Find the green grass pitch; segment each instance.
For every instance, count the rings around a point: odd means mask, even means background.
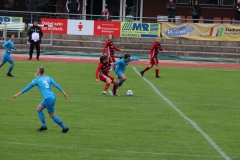
[[[204,160],[224,159],[197,130],[177,113],[171,106],[158,95],[154,91],[140,76],[136,74],[131,65],[127,67],[125,75],[129,78],[118,91],[120,98],[101,94],[105,84],[100,81],[97,85],[95,81],[95,71],[97,64],[71,63],[47,62],[29,62],[17,61],[13,72],[14,78],[7,77],[6,73],[9,65],[7,64],[0,69],[0,97],[1,101],[0,112],[0,160],[49,160],[53,159],[76,160],[82,159],[91,160]],[[195,122],[221,148],[224,153],[233,159],[240,159],[240,100],[239,87],[240,71],[227,69],[180,68],[176,67],[161,67],[160,72],[161,79],[156,79],[154,75],[154,69],[149,70],[144,76],[166,97],[188,117]],[[41,125],[35,109],[42,99],[37,87],[20,96],[17,100],[11,97],[30,83],[34,77],[36,70],[39,65],[45,66],[45,74],[51,76],[64,90],[70,96],[66,101],[61,93],[53,87],[57,98],[55,106],[57,115],[71,130],[66,134],[61,134],[61,128],[50,119],[46,111],[44,111],[46,119],[48,130],[43,132],[37,132],[36,129]],[[134,93],[132,97],[128,97],[125,93],[130,88]],[[145,66],[135,66],[140,72]]]

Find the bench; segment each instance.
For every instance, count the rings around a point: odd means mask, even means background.
[[[3,33],[4,42],[6,42],[7,32],[10,31],[14,32],[17,31],[18,33],[18,38],[20,38],[20,32],[22,32],[25,28],[25,23],[21,23],[9,22],[1,22],[0,27],[0,31],[4,32]]]

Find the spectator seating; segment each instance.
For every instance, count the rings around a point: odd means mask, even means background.
[[[192,16],[187,16],[186,21],[188,23],[193,23]]]
[[[214,17],[213,22],[214,23],[221,23],[221,18],[219,17]]]
[[[240,23],[236,23],[235,18],[232,19],[232,24],[238,24]]]
[[[203,16],[200,16],[199,24],[200,23],[204,23],[204,19]]]
[[[231,19],[229,18],[223,18],[222,24],[223,23],[231,23]]]
[[[179,15],[180,19],[180,23],[185,23],[185,16],[181,15]]]

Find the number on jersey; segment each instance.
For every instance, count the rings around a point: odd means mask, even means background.
[[[45,80],[42,82],[45,84],[45,88],[49,88],[49,85],[47,81]]]

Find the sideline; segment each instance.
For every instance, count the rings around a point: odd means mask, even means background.
[[[179,115],[190,123],[197,131],[201,133],[201,134],[216,150],[225,160],[231,160],[231,158],[227,156],[217,144],[202,130],[194,121],[189,118],[179,109],[167,98],[148,80],[144,77],[142,77],[138,71],[134,66],[133,69],[136,73],[138,75],[146,82],[150,85],[155,92],[171,106]]]

